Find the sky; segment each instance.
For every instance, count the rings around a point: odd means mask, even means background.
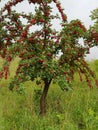
[[[75,19],[80,19],[87,28],[89,28],[89,26],[93,24],[93,23],[90,18],[89,15],[90,17],[91,11],[92,11],[97,8],[98,8],[98,0],[80,0],[82,1],[78,0],[58,0],[60,1],[63,8],[64,8],[64,12],[66,13],[68,20],[69,21]],[[90,53],[86,58],[87,60],[98,59],[98,47],[93,47],[92,49],[91,47]],[[29,11],[31,10],[31,8],[27,2],[27,0],[24,0],[23,4],[20,8],[20,6],[17,6],[17,11],[22,11],[20,10]],[[6,1],[9,1],[7,0],[1,0],[4,1],[0,3],[0,9],[3,6]],[[56,12],[56,8],[54,6],[54,12]],[[59,26],[55,25],[56,28],[59,28],[57,27]],[[33,11],[33,8],[32,9]]]

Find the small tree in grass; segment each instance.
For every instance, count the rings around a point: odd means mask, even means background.
[[[15,76],[8,87],[12,90],[16,88],[17,90],[21,90],[24,82],[29,80],[33,80],[40,77],[40,80],[44,81],[44,86],[42,95],[40,101],[40,106],[41,114],[44,115],[46,111],[45,105],[46,97],[51,81],[58,83],[62,90],[71,90],[71,83],[73,79],[75,71],[79,72],[80,80],[82,80],[82,74],[84,74],[86,81],[91,88],[91,79],[95,78],[94,73],[90,69],[84,58],[86,54],[90,48],[91,41],[89,41],[89,33],[79,19],[68,22],[67,18],[64,13],[60,3],[56,0],[28,0],[29,4],[34,5],[35,7],[35,13],[27,13],[29,14],[22,13],[18,13],[13,7],[20,3],[21,4],[24,0],[15,0],[7,3],[0,11],[1,16],[0,17],[0,53],[1,57],[5,60],[4,64],[0,72],[0,78],[3,78],[7,79],[9,74],[9,67],[10,63],[14,57],[19,56],[20,60]],[[61,19],[61,31],[58,31],[52,27],[51,21],[55,19]],[[60,15],[54,15],[52,11],[53,11],[51,5],[53,2],[56,6]],[[81,37],[83,39],[84,45],[82,45],[78,42]],[[38,29],[34,31],[30,29],[37,25]],[[23,19],[27,20],[27,24],[23,24]],[[41,82],[36,82],[39,83]]]

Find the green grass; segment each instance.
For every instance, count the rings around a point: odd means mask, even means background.
[[[21,95],[17,94],[16,91],[12,92],[8,90],[8,85],[10,81],[10,79],[6,80],[3,79],[0,83],[0,130],[98,130],[98,101],[98,88],[95,87],[91,89],[87,86],[85,82],[80,82],[78,78],[75,78],[75,80],[73,84],[73,91],[63,92],[57,85],[51,84],[47,97],[47,112],[45,117],[41,117],[39,114],[39,102],[40,98],[41,88],[37,89],[37,85],[33,82],[30,81],[25,83],[26,93]],[[11,71],[11,77],[13,77],[15,73],[15,69],[17,68],[17,63],[19,59],[15,59],[11,65],[10,69]],[[93,69],[97,72],[96,61],[90,64]],[[39,93],[39,95],[36,94]]]

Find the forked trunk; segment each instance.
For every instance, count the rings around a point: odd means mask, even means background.
[[[43,91],[40,101],[40,113],[43,117],[45,115],[46,111],[46,98],[49,88],[51,81],[52,80],[48,81],[46,78],[44,81],[45,86],[44,84],[44,88]]]

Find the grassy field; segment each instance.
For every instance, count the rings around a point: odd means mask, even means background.
[[[31,81],[25,83],[26,93],[20,95],[15,92],[12,92],[8,90],[8,85],[11,79],[10,78],[14,76],[16,67],[17,67],[17,63],[18,59],[16,59],[11,65],[10,69],[11,73],[11,75],[9,79],[0,81],[0,130],[98,130],[98,88],[95,87],[91,89],[86,85],[85,81],[81,82],[80,82],[78,78],[75,78],[75,80],[73,84],[73,91],[64,92],[60,90],[59,86],[52,84],[51,85],[47,98],[47,113],[45,117],[41,117],[39,114],[39,103],[41,92],[41,88],[38,88],[35,82],[31,82]],[[97,72],[98,61],[90,63],[91,67]],[[0,61],[1,64],[3,62],[1,61]]]

